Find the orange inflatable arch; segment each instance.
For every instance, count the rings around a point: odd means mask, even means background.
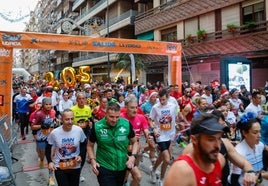
[[[61,50],[103,52],[126,53],[134,53],[147,54],[164,55],[168,55],[169,71],[168,84],[178,84],[180,88],[182,82],[181,75],[181,43],[148,41],[127,39],[109,38],[94,38],[87,36],[81,36],[40,33],[22,32],[10,32],[0,31],[0,100],[2,101],[0,105],[0,118],[6,116],[8,119],[6,123],[10,126],[12,118],[11,119],[12,110],[12,97],[11,93],[12,87],[12,73],[13,49],[16,48],[22,49],[27,48],[27,49],[50,50]]]

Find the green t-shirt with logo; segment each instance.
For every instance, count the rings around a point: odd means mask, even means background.
[[[135,134],[129,121],[123,118],[119,118],[119,119],[115,127],[109,126],[106,122],[106,118],[103,118],[94,124],[93,130],[91,131],[90,138],[90,142],[96,142],[97,144],[96,158],[98,163],[105,168],[112,171],[120,171],[126,169],[127,155],[127,149],[129,142],[131,138],[135,137]]]

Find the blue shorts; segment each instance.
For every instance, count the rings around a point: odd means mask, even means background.
[[[47,141],[36,141],[37,148],[40,150],[45,150],[47,143]]]

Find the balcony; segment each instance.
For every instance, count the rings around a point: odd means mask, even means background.
[[[76,0],[73,4],[72,11],[74,11],[86,0]]]
[[[181,42],[184,57],[186,57],[189,62],[206,58],[216,57],[216,58],[227,55],[231,55],[237,56],[242,55],[248,58],[264,57],[268,57],[268,21],[265,21],[256,23],[256,27],[252,28],[246,28],[243,26],[236,28],[234,32],[228,31],[227,29],[211,33],[208,33],[206,39],[198,39],[197,36],[192,36],[193,38],[192,40],[188,40],[187,38],[173,42]],[[145,61],[149,63],[152,62],[158,62],[167,61],[166,56],[154,55],[146,55]]]
[[[244,0],[230,0],[226,1],[212,0],[193,0],[189,1],[185,0],[173,0],[140,14],[136,17],[135,24],[135,35],[136,35],[163,27],[194,17],[219,9],[239,3]]]
[[[261,21],[263,22],[258,22],[254,25],[251,27],[250,25],[249,27],[245,25],[240,26],[236,26],[236,28],[232,30],[228,30],[228,29],[218,31],[210,33],[206,33],[206,37],[204,38],[198,38],[197,36],[193,36],[183,39],[177,41],[177,42],[181,42],[182,46],[187,46],[192,45],[197,43],[201,43],[208,42],[213,40],[234,38],[240,36],[248,34],[256,34],[259,32],[264,31],[268,31],[268,21]]]
[[[107,53],[99,52],[97,53],[91,53],[85,56],[77,57],[79,58],[74,58],[73,61],[72,66],[74,67],[78,67],[82,65],[92,65],[99,64],[107,62],[108,58]],[[115,61],[116,55],[117,54],[111,53],[110,54],[110,61]]]
[[[76,19],[78,25],[82,25],[82,23],[98,14],[100,12],[106,9],[107,7],[107,0],[102,0],[100,1],[93,6],[91,7],[85,12],[78,17],[77,20]],[[110,5],[115,2],[117,1],[115,0],[110,0],[108,1],[109,5]]]
[[[73,59],[74,64],[76,62],[87,60],[88,60],[101,57],[106,55],[108,54],[103,52],[100,52],[96,53],[91,53],[87,55],[78,57]]]
[[[187,58],[190,59],[206,57],[228,55],[244,55],[248,57],[268,57],[268,21],[264,21],[262,22],[256,23],[256,27],[252,28],[246,28],[243,26],[239,27],[233,32],[228,31],[227,29],[211,33],[208,33],[206,39],[199,39],[195,36],[193,37],[193,41],[189,42],[189,40],[185,39],[176,41],[181,42],[184,53]]]
[[[134,25],[135,16],[137,15],[137,11],[133,10],[130,10],[126,12],[117,17],[113,18],[114,19],[109,19],[109,32],[112,32],[129,25]],[[100,30],[100,35],[105,35],[107,34],[107,30],[106,25],[103,25],[102,28],[101,32]]]

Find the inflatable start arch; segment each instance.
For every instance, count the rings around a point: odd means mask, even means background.
[[[12,100],[11,96],[12,82],[12,64],[13,48],[23,48],[45,50],[63,50],[80,51],[103,52],[126,53],[134,53],[147,54],[164,55],[168,55],[169,71],[168,84],[178,84],[181,89],[181,43],[145,41],[128,39],[108,38],[94,38],[87,36],[61,35],[57,34],[36,33],[24,32],[10,32],[0,31],[0,95],[3,99],[3,102],[0,106],[0,117],[8,116],[7,124],[11,125],[11,110]]]

